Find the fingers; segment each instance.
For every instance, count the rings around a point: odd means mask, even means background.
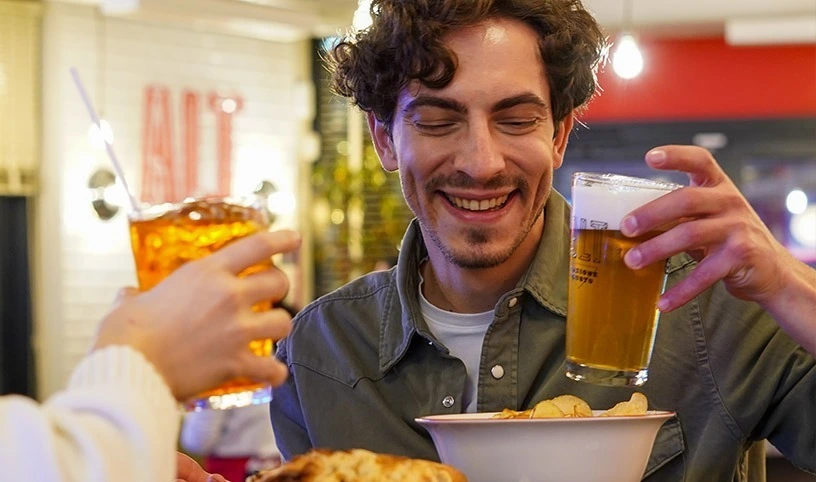
[[[286,337],[290,333],[292,325],[289,313],[285,309],[278,308],[272,310],[253,314],[243,320],[240,329],[240,334],[236,345],[229,344],[239,349],[231,353],[231,361],[228,367],[228,378],[248,378],[260,382],[269,383],[275,386],[281,385],[288,375],[287,367],[272,356],[265,356],[250,348],[250,341],[270,339],[276,341]]]
[[[645,157],[647,164],[656,169],[686,172],[691,182],[691,186],[674,191],[634,210],[622,220],[622,231],[628,236],[635,236],[674,223],[681,219],[712,215],[721,212],[725,206],[733,202],[738,203],[739,192],[710,153],[705,149],[694,146],[663,146],[650,150]],[[719,186],[723,189],[710,189]]]
[[[688,276],[663,294],[658,302],[658,309],[662,312],[669,312],[687,303],[700,294],[717,281],[726,277],[729,273],[729,269],[728,265],[715,258],[706,258],[695,267]]]
[[[210,475],[202,469],[192,458],[180,452],[177,452],[177,479],[186,482],[206,482]]]
[[[722,195],[709,189],[696,187],[686,187],[671,192],[632,211],[622,220],[621,225],[623,233],[628,236],[637,236],[655,230],[660,230],[677,223],[680,220],[710,215],[716,213],[722,209]]]
[[[244,323],[243,327],[247,343],[252,340],[270,338],[274,340],[278,340],[286,337],[290,333],[292,325],[289,313],[285,309],[277,308],[271,310],[252,314],[248,321]]]
[[[667,145],[650,150],[645,157],[646,164],[656,169],[680,171],[688,174],[692,186],[710,186],[718,184],[728,179],[726,175],[709,151],[700,147],[692,146]]]
[[[679,224],[670,230],[640,244],[629,250],[624,257],[625,264],[632,269],[639,269],[657,262],[661,262],[674,255],[683,252],[688,252],[714,243],[724,238],[728,232],[737,229],[721,219],[702,219]]]
[[[252,265],[268,259],[274,255],[280,253],[293,251],[300,246],[301,236],[294,231],[286,230],[271,232],[261,232],[239,240],[217,251],[208,257],[209,262],[215,263],[236,274]]]
[[[288,278],[284,272],[277,268],[272,268],[267,270],[255,273],[242,278],[241,285],[249,301],[253,303],[266,300],[279,301],[285,298],[289,289],[289,282]]]
[[[288,376],[288,370],[286,366],[274,357],[267,357],[249,356],[244,360],[244,364],[245,376],[254,380],[266,382],[274,387],[279,386],[285,381]]]

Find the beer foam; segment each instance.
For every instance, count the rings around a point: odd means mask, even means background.
[[[620,230],[620,223],[624,216],[637,208],[669,193],[672,190],[656,189],[634,189],[629,187],[595,184],[593,185],[575,185],[572,189],[572,227],[583,229],[597,229]]]

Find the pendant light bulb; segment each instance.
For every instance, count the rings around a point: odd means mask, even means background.
[[[620,77],[624,79],[632,79],[636,77],[642,72],[644,64],[644,60],[636,41],[632,35],[625,33],[619,39],[614,53],[612,62],[615,73]]]
[[[371,4],[371,0],[358,0],[358,6],[354,14],[352,24],[354,31],[358,32],[366,29],[372,25],[373,21],[370,12]]]

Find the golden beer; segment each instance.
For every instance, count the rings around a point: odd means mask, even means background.
[[[648,368],[659,319],[657,303],[665,285],[665,260],[637,270],[629,269],[624,262],[624,257],[631,248],[659,234],[655,231],[632,239],[620,232],[620,221],[631,211],[681,187],[677,184],[610,174],[579,173],[573,174],[571,236],[566,337],[566,354],[567,376],[575,380],[605,385],[643,385],[648,378]]]
[[[264,209],[238,200],[209,199],[186,201],[182,203],[157,205],[130,215],[130,232],[139,288],[143,291],[149,290],[186,262],[204,257],[238,239],[269,228]],[[247,379],[236,379],[228,382],[214,390],[203,393],[186,403],[187,409],[215,408],[220,409],[231,408],[269,401],[269,387]],[[269,338],[250,342],[250,349],[256,356],[271,356],[273,342]],[[243,271],[239,277],[268,268],[272,261],[255,265]],[[257,304],[252,308],[259,311],[271,309],[271,301]]]
[[[664,285],[665,274],[664,269],[665,263],[656,263],[640,270],[633,270],[624,265],[623,256],[632,247],[652,237],[657,233],[631,238],[624,237],[619,231],[603,230],[577,230],[573,233],[574,239],[573,259],[570,267],[567,342],[567,355],[570,362],[590,367],[614,371],[636,372],[647,368],[651,354],[659,313],[656,306]]]

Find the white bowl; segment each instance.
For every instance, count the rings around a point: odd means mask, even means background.
[[[647,464],[657,432],[663,423],[674,416],[674,412],[650,411],[644,416],[529,419],[491,419],[492,413],[441,415],[423,417],[415,419],[430,432],[442,462],[454,466],[465,474],[470,482],[532,482],[555,481],[586,482],[632,482],[641,480]]]

